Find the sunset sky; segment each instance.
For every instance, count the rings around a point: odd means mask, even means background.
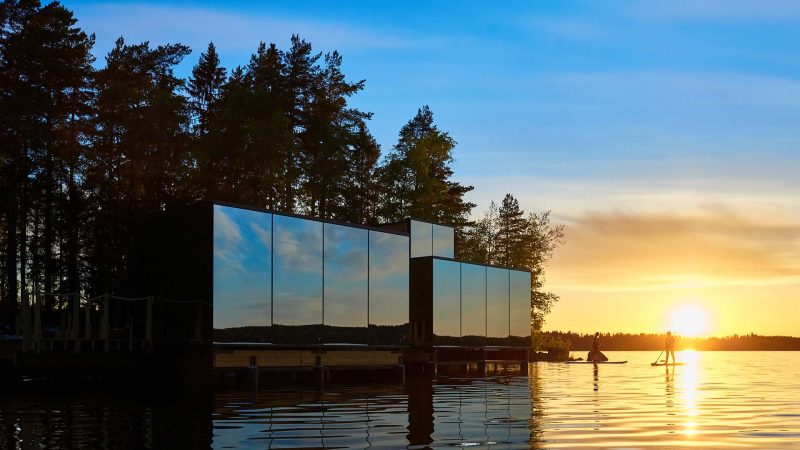
[[[800,335],[800,84],[800,3],[787,1],[609,2],[485,2],[339,2],[323,1],[171,3],[66,1],[85,30],[96,33],[98,65],[119,34],[131,42],[182,42],[195,50],[177,72],[186,77],[201,51],[213,39],[227,68],[245,64],[261,40],[286,48],[291,33],[299,33],[321,51],[341,50],[345,72],[353,80],[366,78],[366,88],[352,103],[375,114],[369,126],[386,151],[396,140],[398,130],[422,105],[429,104],[439,125],[457,141],[455,169],[457,180],[476,186],[469,198],[478,204],[476,215],[511,191],[526,210],[552,210],[555,220],[566,224],[567,244],[559,250],[548,273],[547,287],[562,297],[545,326],[547,330],[652,332],[664,330],[676,310],[689,304],[707,313],[708,326],[700,334],[750,333]]]

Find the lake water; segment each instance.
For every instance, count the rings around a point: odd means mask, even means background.
[[[38,395],[32,392],[0,394],[0,448],[388,448],[800,448],[800,352],[716,352],[678,353],[687,365],[668,369],[649,366],[658,352],[606,352],[611,359],[629,360],[627,365],[570,365],[554,363],[531,363],[528,376],[439,376],[435,381],[409,378],[405,386],[389,384],[331,385],[321,394],[299,387],[263,388],[259,392],[207,391],[145,396],[141,394],[85,392],[65,395],[61,390]]]

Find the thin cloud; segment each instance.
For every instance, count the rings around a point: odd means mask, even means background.
[[[636,17],[647,19],[682,21],[746,22],[793,22],[800,21],[800,2],[785,0],[754,1],[749,0],[704,0],[700,1],[679,1],[667,2],[659,1],[637,2],[631,10]]]
[[[657,214],[614,212],[584,214],[567,227],[568,242],[554,257],[551,279],[554,289],[563,288],[590,290],[624,290],[699,287],[728,285],[781,284],[800,281],[800,230],[796,224],[770,221],[768,217],[748,217],[722,210],[710,210],[705,213],[691,214]]]
[[[102,4],[79,6],[75,8],[80,19],[79,26],[90,32],[96,33],[99,45],[110,45],[120,34],[130,42],[149,41],[155,43],[180,42],[188,45],[195,50],[204,50],[209,41],[213,41],[220,51],[253,51],[260,41],[284,44],[294,34],[299,34],[313,43],[324,43],[325,48],[350,49],[394,49],[409,48],[421,43],[417,38],[333,22],[325,22],[286,16],[227,10],[205,7],[182,7],[143,3],[106,3]]]

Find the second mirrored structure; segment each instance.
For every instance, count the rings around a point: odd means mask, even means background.
[[[433,258],[432,302],[434,345],[509,345],[525,347],[529,346],[531,308],[530,310],[530,272],[519,270],[465,263],[450,260]]]

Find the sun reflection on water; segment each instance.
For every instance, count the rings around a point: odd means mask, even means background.
[[[684,363],[680,368],[680,377],[681,398],[686,419],[683,425],[683,435],[692,436],[698,433],[697,428],[697,419],[701,413],[698,404],[699,389],[698,389],[700,372],[698,363],[700,358],[700,354],[693,350],[687,350],[679,353],[678,360]]]

